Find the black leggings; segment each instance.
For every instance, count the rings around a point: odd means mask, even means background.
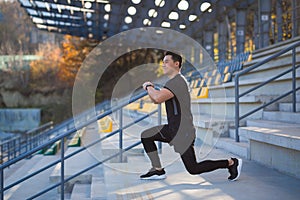
[[[146,130],[142,133],[141,138],[142,143],[147,154],[150,160],[153,167],[157,168],[161,168],[161,163],[159,158],[155,141],[170,143],[170,139],[166,136],[168,136],[168,125],[160,125],[162,126],[157,126]],[[228,160],[206,160],[201,162],[197,162],[194,149],[194,144],[193,142],[181,156],[181,158],[185,166],[185,167],[189,173],[194,175],[212,171],[223,168],[228,168],[229,162],[228,164]]]

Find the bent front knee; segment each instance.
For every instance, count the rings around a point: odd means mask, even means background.
[[[196,169],[193,167],[189,166],[185,166],[185,167],[189,174],[193,175],[197,175],[203,173],[197,169]]]
[[[188,169],[186,170],[190,173],[188,174],[195,175],[201,174],[199,172],[193,169]]]

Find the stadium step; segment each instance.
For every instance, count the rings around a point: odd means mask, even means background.
[[[293,108],[293,104],[291,103],[280,103],[279,106],[279,110],[283,112],[292,112]],[[300,112],[300,103],[296,103],[296,112]]]
[[[249,139],[250,145],[250,159],[258,162],[269,167],[274,168],[280,171],[293,176],[300,178],[299,164],[300,154],[300,127],[298,126],[280,122],[281,123],[271,122],[265,122],[265,126],[262,121],[261,123],[256,122],[251,125],[260,125],[256,126],[241,127],[239,130],[239,134]]]
[[[295,42],[299,41],[300,37],[296,37],[289,40],[283,41],[279,43],[275,44],[259,49],[252,52],[252,60],[256,60],[263,57],[264,59],[272,54],[276,54],[274,53],[278,52],[283,49],[288,47],[294,43]]]
[[[104,179],[104,177],[99,177],[93,176],[92,179],[91,188],[91,192],[90,196],[92,200],[109,200],[105,197],[107,197],[106,185]]]
[[[300,124],[300,113],[285,112],[279,111],[264,111],[263,114],[263,119],[273,121],[286,122],[291,123],[295,123]]]
[[[29,197],[46,188],[50,186],[51,184],[49,180],[49,177],[53,169],[53,167],[40,174],[25,181],[5,192],[5,199],[14,200],[19,200],[24,198]],[[5,174],[8,173],[9,175],[5,180],[5,186],[25,176],[34,172],[51,163],[59,157],[55,156],[50,156],[36,155],[32,157],[32,158],[20,161],[20,162],[5,170]],[[54,189],[36,199],[56,200],[58,197],[57,191],[58,190]]]
[[[219,137],[221,138],[214,139],[217,148],[220,148],[244,158],[249,159],[249,142],[244,141],[236,142],[234,138]]]
[[[73,188],[70,200],[92,200],[90,193],[91,193],[91,186],[92,185],[88,184],[75,183],[73,187]]]
[[[300,124],[290,123],[282,122],[278,121],[264,120],[247,120],[247,127],[254,127],[271,128],[300,128]]]

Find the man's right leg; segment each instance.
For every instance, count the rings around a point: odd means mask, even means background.
[[[142,132],[141,136],[141,140],[145,150],[151,162],[152,166],[153,167],[157,168],[161,168],[161,165],[160,160],[158,154],[157,147],[154,141],[167,142],[169,141],[166,139],[161,131],[163,130],[164,126],[165,125],[159,125],[161,126],[156,126],[146,130]]]
[[[156,126],[152,128],[145,130],[141,135],[141,140],[145,150],[151,162],[152,166],[152,167],[149,172],[140,176],[141,179],[161,179],[165,178],[165,172],[161,165],[161,164],[158,153],[157,148],[155,141],[165,142],[169,142],[168,141],[164,136],[162,132],[162,131],[164,127],[163,125],[159,126]]]

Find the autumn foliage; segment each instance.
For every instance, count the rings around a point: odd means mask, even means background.
[[[37,51],[36,55],[43,57],[41,60],[36,60],[31,63],[31,75],[33,83],[37,83],[39,86],[46,85],[57,88],[67,88],[72,87],[77,73],[87,55],[93,48],[88,45],[87,41],[81,39],[77,37],[66,35],[63,40],[61,46],[56,45],[52,44],[45,44]]]
[[[79,38],[68,35],[66,35],[62,44],[62,56],[58,65],[59,71],[58,75],[59,79],[69,86],[72,86],[74,82],[76,75],[84,60],[93,47],[89,46],[87,41]]]
[[[35,53],[43,59],[32,61],[30,65],[31,75],[31,80],[32,84],[36,83],[41,86],[42,85],[56,86],[58,80],[57,76],[59,71],[58,66],[61,61],[61,50],[58,46],[51,44],[45,44],[40,47],[40,49]],[[53,83],[51,84],[48,83]]]

